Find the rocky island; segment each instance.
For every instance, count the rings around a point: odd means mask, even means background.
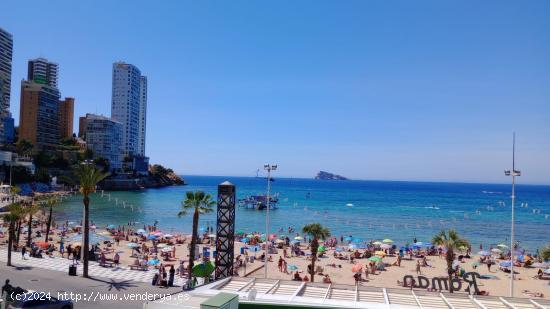
[[[105,190],[113,191],[120,190],[138,190],[148,188],[157,188],[178,185],[185,185],[185,181],[171,169],[156,164],[149,166],[148,174],[139,176],[130,174],[116,174],[109,177],[100,183],[100,187]]]
[[[320,180],[349,180],[349,179],[340,175],[334,174],[324,171],[319,171],[315,177],[315,179]]]

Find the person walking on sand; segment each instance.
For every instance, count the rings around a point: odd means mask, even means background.
[[[173,265],[171,265],[169,272],[168,286],[172,287],[174,284],[175,270]]]
[[[23,246],[21,249],[22,259],[25,260],[26,260],[25,256],[26,252],[26,246]]]
[[[418,275],[422,275],[421,268],[420,260],[417,260],[416,267],[416,272]]]

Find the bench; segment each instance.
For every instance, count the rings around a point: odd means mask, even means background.
[[[139,270],[146,271],[148,270],[148,266],[136,265],[130,265],[130,269],[133,270]]]

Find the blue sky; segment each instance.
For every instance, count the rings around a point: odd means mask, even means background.
[[[12,109],[17,124],[19,116],[19,81],[26,76],[26,60],[42,56],[60,64],[60,87],[62,95],[76,97],[75,118],[88,112],[110,115],[111,68],[113,61],[122,60],[137,65],[148,78],[149,89],[147,152],[152,162],[164,164],[183,174],[230,175],[252,176],[265,162],[278,163],[280,176],[311,177],[319,170],[327,170],[358,179],[508,182],[502,171],[510,166],[512,130],[518,133],[518,165],[524,173],[520,181],[526,183],[550,183],[550,1],[145,1],[27,1],[3,0],[0,12],[0,26],[14,34]]]

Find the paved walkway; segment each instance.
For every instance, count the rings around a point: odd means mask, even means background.
[[[89,275],[94,276],[112,279],[127,280],[142,282],[151,283],[153,277],[157,270],[153,268],[147,271],[133,270],[126,266],[108,268],[102,267],[96,262],[91,261],[89,265]],[[12,252],[12,265],[20,267],[29,267],[46,269],[68,273],[69,266],[72,265],[72,261],[65,258],[57,257],[51,258],[46,256],[45,258],[33,258],[31,257],[25,260],[22,257],[20,252]],[[7,249],[2,248],[0,251],[0,262],[7,263]],[[174,285],[182,286],[185,279],[178,276],[177,275],[174,281]],[[82,275],[82,264],[80,263],[77,267],[77,274]]]

